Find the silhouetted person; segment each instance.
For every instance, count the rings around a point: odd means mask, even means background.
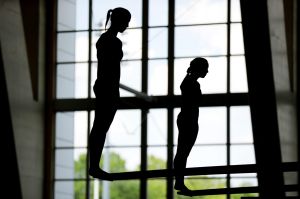
[[[181,191],[189,191],[189,189],[185,186],[184,182],[184,178],[183,171],[186,167],[187,159],[192,148],[196,140],[198,133],[198,126],[199,104],[199,100],[201,99],[202,93],[200,87],[200,85],[197,80],[199,78],[204,78],[208,72],[208,63],[206,59],[198,57],[200,58],[196,58],[190,62],[190,66],[187,70],[187,74],[182,82],[180,87],[182,95],[182,101],[181,110],[177,118],[177,124],[179,132],[178,139],[178,144],[177,151],[176,155],[174,159],[175,178],[176,180],[174,188]]]
[[[93,88],[96,98],[96,106],[94,123],[89,138],[89,153],[90,157],[89,174],[95,178],[106,180],[112,180],[109,174],[101,169],[99,165],[107,133],[115,115],[120,97],[119,91],[120,73],[120,62],[123,56],[122,46],[122,42],[117,36],[118,33],[126,30],[130,21],[131,15],[129,11],[119,7],[108,11],[106,21],[105,28],[110,18],[111,26],[107,31],[101,35],[96,44],[98,64],[97,77]]]

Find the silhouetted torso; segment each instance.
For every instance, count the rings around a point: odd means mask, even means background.
[[[98,65],[97,78],[94,89],[96,94],[100,92],[104,96],[109,97],[115,98],[113,99],[119,98],[119,92],[120,70],[120,62],[123,56],[122,46],[122,42],[115,36],[109,33],[110,32],[106,32],[101,35],[96,44],[97,52]]]
[[[195,80],[194,80],[188,75],[187,75],[182,82],[180,87],[181,89],[182,94],[181,111],[179,115],[180,118],[184,118],[184,120],[188,123],[192,122],[192,123],[196,122],[198,125],[199,105],[199,100],[201,99],[202,93],[200,88],[200,84]]]

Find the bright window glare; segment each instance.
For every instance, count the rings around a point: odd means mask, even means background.
[[[231,157],[230,161],[231,165],[249,164],[254,164],[257,162],[255,161],[254,146],[252,145],[232,145],[231,148]]]
[[[240,22],[241,20],[241,15],[240,4],[240,0],[231,0],[231,21],[234,22]]]
[[[148,65],[148,95],[167,95],[168,77],[168,67],[167,60],[149,60]]]
[[[87,61],[88,59],[88,32],[79,32],[75,33],[59,33],[57,36],[57,62],[70,62]]]
[[[142,1],[140,0],[125,0],[127,1],[121,0],[93,0],[93,12],[92,10],[93,16],[93,29],[98,29],[104,27],[105,22],[106,18],[107,12],[109,9],[113,9],[117,7],[123,7],[129,10],[131,14],[131,20],[129,26],[132,27],[141,27],[142,23]]]
[[[118,110],[116,114],[113,122],[111,126],[107,135],[106,144],[106,146],[140,146],[141,126],[141,115],[140,110]]]
[[[246,68],[245,57],[243,56],[234,56],[230,57],[231,66],[230,69],[230,91],[233,93],[244,92],[244,93],[248,92],[248,88],[247,75]]]
[[[187,167],[196,167],[213,166],[217,166],[226,165],[226,146],[224,145],[222,146],[194,146],[188,158],[187,165]]]
[[[230,107],[230,128],[231,138],[230,142],[233,143],[247,143],[252,144],[253,140],[252,125],[251,119],[250,110],[249,106],[233,106],[235,107]]]
[[[149,45],[148,56],[150,58],[166,58],[168,50],[167,47],[168,38],[167,40],[168,29],[166,28],[149,28],[149,32],[148,45]]]
[[[57,18],[58,22],[57,23],[57,27],[58,31],[71,30],[87,30],[88,28],[88,17],[89,17],[88,13],[88,9],[89,1],[78,0],[74,0],[74,2],[67,0],[58,0],[58,9]]]
[[[121,62],[121,74],[120,83],[133,89],[137,91],[141,91],[141,61],[123,61],[125,62]],[[134,94],[124,91],[126,90],[120,89],[119,88],[121,97],[130,96],[134,96]]]
[[[148,129],[147,133],[148,137],[148,144],[151,145],[167,145],[167,110],[165,109],[151,109],[148,114]]]
[[[57,78],[56,82],[57,84],[56,97],[59,98],[87,98],[88,94],[87,89],[88,91],[88,65],[86,64],[58,64],[57,67]]]
[[[177,0],[175,6],[175,23],[176,25],[183,24],[189,24],[210,23],[215,23],[226,22],[227,18],[227,0]]]
[[[243,37],[242,28],[242,24],[238,23],[239,24],[231,24],[231,40],[230,53],[233,54],[244,54],[244,46]]]
[[[168,23],[168,1],[164,0],[149,0],[149,25],[152,26],[160,26],[167,25]]]
[[[191,57],[191,56],[220,55],[226,55],[226,41],[227,43],[226,34],[226,25],[211,25],[209,26],[201,26],[179,27],[175,27],[175,56],[178,57],[186,56]]]

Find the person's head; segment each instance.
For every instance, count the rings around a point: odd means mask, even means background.
[[[208,68],[209,66],[208,62],[205,58],[199,57],[198,57],[194,59],[190,62],[190,66],[187,70],[187,73],[190,75],[195,76],[197,78],[202,77],[200,78],[204,78],[208,72]]]
[[[131,17],[131,16],[130,12],[126,9],[121,7],[116,7],[118,8],[108,10],[106,20],[105,29],[110,18],[111,24],[111,28],[113,28],[117,30],[118,32],[122,32],[125,31],[129,24]]]

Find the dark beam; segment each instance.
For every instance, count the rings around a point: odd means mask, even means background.
[[[283,183],[283,174],[280,170],[281,158],[281,154],[277,113],[275,89],[273,73],[272,57],[271,50],[267,0],[240,0],[241,7],[243,31],[245,50],[246,66],[247,70],[249,93],[249,98],[251,113],[256,161],[258,168],[258,181],[260,189],[260,196],[263,198],[284,198]]]
[[[39,63],[38,65],[39,49],[39,0],[18,0],[20,1],[20,5],[22,17],[23,26],[24,30],[26,46],[26,51],[28,59],[31,82],[33,96],[34,100],[38,101],[38,92],[39,88],[38,87],[39,84],[38,79],[39,81],[38,75],[39,69],[38,71]]]
[[[239,165],[223,166],[201,167],[186,168],[182,173],[186,176],[207,175],[228,174],[227,173],[231,174],[246,173],[255,173],[259,170],[258,169],[257,165],[253,164],[249,164],[245,165]],[[164,169],[163,170],[159,170],[137,171],[130,172],[116,173],[111,173],[113,179],[116,180],[140,179],[151,178],[156,178],[173,177],[176,171],[172,170]],[[283,163],[280,168],[281,171],[295,171],[298,169],[299,165],[298,163]]]
[[[1,165],[1,169],[3,173],[2,177],[7,188],[4,188],[1,194],[9,196],[11,198],[18,198],[22,199],[21,185],[19,171],[17,156],[16,147],[14,137],[13,127],[11,114],[10,109],[9,99],[6,81],[4,65],[2,57],[1,44],[0,45],[0,102],[1,134],[1,147],[3,162]]]
[[[180,102],[181,96],[177,95],[178,96],[155,96],[154,101],[149,102],[137,97],[122,97],[119,109],[138,109],[161,108],[171,108],[180,107]],[[231,94],[211,94],[203,95],[202,101],[198,103],[200,107],[223,106],[242,106],[249,105],[248,97],[248,93],[233,93]],[[95,99],[58,99],[53,102],[54,111],[72,111],[91,110],[95,110]]]

